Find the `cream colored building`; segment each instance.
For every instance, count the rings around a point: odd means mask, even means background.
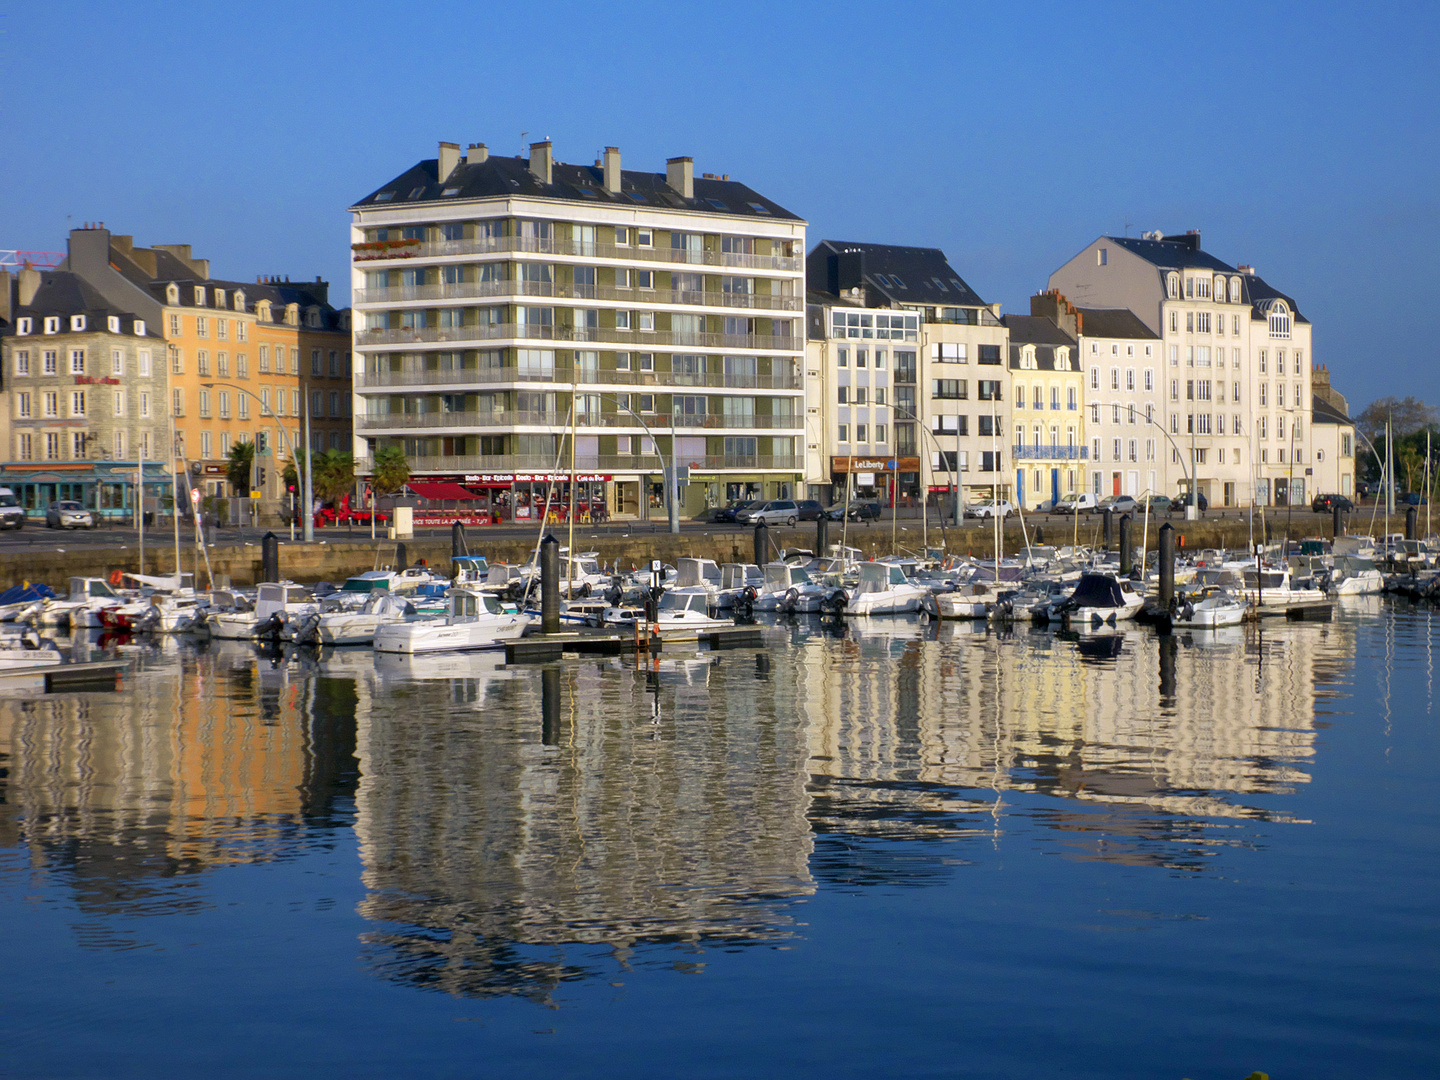
[[[1132,312],[1160,341],[1157,375],[1161,385],[1164,431],[1171,438],[1162,454],[1164,491],[1185,490],[1193,474],[1199,490],[1213,506],[1282,505],[1307,502],[1314,491],[1315,448],[1309,440],[1311,327],[1294,302],[1246,266],[1232,267],[1201,249],[1198,230],[1180,236],[1100,237],[1052,274],[1048,285],[1080,308],[1124,308]],[[1104,496],[1114,488],[1114,472],[1128,473],[1103,462],[1091,471],[1091,489]]]

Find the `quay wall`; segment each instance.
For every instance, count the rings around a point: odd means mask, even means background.
[[[618,559],[623,570],[655,558],[672,563],[679,557],[706,557],[719,563],[753,561],[753,532],[747,529],[710,533],[576,532],[576,548],[596,552],[607,566]],[[298,582],[334,581],[395,562],[396,542],[323,538],[310,544],[281,541],[278,549],[282,576]],[[136,548],[93,548],[0,552],[0,589],[24,581],[47,583],[59,590],[71,575],[108,576],[116,569],[139,570]],[[1244,521],[1187,521],[1171,520],[1179,546],[1188,549],[1212,547],[1244,548],[1251,534]],[[251,586],[261,579],[261,551],[259,543],[212,545],[208,550],[211,570],[237,586]],[[491,562],[522,562],[533,550],[535,539],[487,536],[482,528],[466,532],[470,551],[485,555]],[[410,565],[423,558],[432,566],[447,567],[451,553],[449,532],[438,532],[404,542]],[[892,552],[891,531],[886,523],[851,526],[845,539],[867,555],[881,556]],[[949,551],[986,558],[993,553],[993,532],[988,528],[949,529]],[[815,548],[816,531],[813,525],[788,529],[769,529],[771,551],[777,554],[782,547]],[[1038,522],[1046,544],[1068,545],[1074,532],[1072,522],[1059,518]],[[175,570],[173,548],[147,546],[145,573],[164,574]],[[921,527],[910,523],[897,529],[895,549],[917,553],[921,547]],[[1085,518],[1079,528],[1080,543],[1100,546],[1100,520]],[[1004,530],[1004,549],[1011,554],[1023,546],[1021,528],[1014,522]],[[196,551],[182,546],[181,561],[184,571],[196,570]],[[941,546],[942,532],[933,525],[928,532],[931,546]],[[1154,548],[1159,526],[1151,524],[1146,547]],[[828,534],[831,543],[840,541],[841,530],[832,524]],[[1029,537],[1036,542],[1036,523],[1029,524]],[[1284,528],[1273,528],[1272,537],[1279,540]],[[565,530],[557,528],[554,534],[564,542]],[[203,563],[196,583],[204,586]],[[1140,543],[1139,527],[1134,530],[1135,543]],[[1321,534],[1313,529],[1295,536]]]

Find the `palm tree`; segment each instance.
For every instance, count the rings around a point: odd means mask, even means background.
[[[317,455],[312,466],[312,483],[315,494],[324,502],[337,503],[352,489],[354,482],[354,460],[352,455],[338,450],[329,450]]]
[[[228,481],[241,497],[247,497],[251,489],[252,468],[255,454],[255,447],[253,443],[242,440],[232,444],[229,450],[226,475]]]
[[[388,494],[397,491],[408,481],[410,474],[409,467],[402,450],[398,447],[378,447],[375,453],[372,481],[376,495]]]

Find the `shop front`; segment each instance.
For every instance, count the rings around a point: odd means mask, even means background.
[[[850,498],[860,501],[880,501],[887,505],[914,505],[918,503],[920,488],[920,461],[918,457],[887,457],[833,456],[831,460],[831,478],[837,502],[844,498],[844,493],[849,490]]]
[[[10,487],[29,516],[42,518],[51,501],[74,500],[93,512],[98,521],[133,521],[137,504],[138,462],[86,461],[56,461],[52,462],[16,462],[0,465],[0,487]],[[174,483],[172,475],[158,462],[145,462],[144,467],[144,509],[152,513],[169,511]]]
[[[578,473],[572,478],[570,473],[471,473],[452,476],[414,478],[431,484],[446,483],[476,492],[477,499],[472,508],[477,515],[485,515],[493,522],[560,522],[568,520],[573,505],[576,523],[599,523],[609,519],[613,492],[620,492],[630,500],[638,498],[639,481],[616,481],[611,474]]]

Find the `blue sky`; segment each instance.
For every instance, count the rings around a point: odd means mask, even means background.
[[[246,3],[49,3],[0,8],[0,139],[8,177],[0,207],[0,248],[61,250],[68,227],[96,219],[144,244],[190,242],[217,275],[249,280],[265,272],[346,282],[346,206],[450,140],[517,154],[525,138],[552,137],[560,161],[590,161],[604,144],[620,145],[626,167],[663,170],[666,156],[693,155],[697,171],[730,173],[809,219],[812,237],[939,246],[983,297],[1022,312],[1053,269],[1099,234],[1201,228],[1206,248],[1231,263],[1252,263],[1315,323],[1315,353],[1356,409],[1383,393],[1440,399],[1423,340],[1398,313],[1428,304],[1430,281],[1414,271],[1438,247],[1436,4],[718,4]]]

